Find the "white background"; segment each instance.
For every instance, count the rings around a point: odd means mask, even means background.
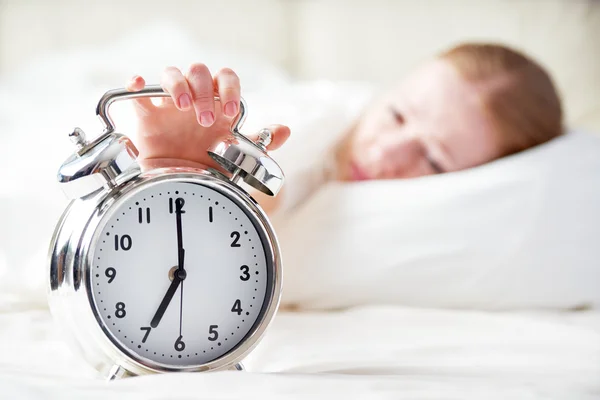
[[[499,41],[524,50],[542,62],[554,76],[566,101],[570,126],[600,130],[600,65],[600,3],[594,0],[516,0],[399,1],[391,0],[232,0],[224,1],[202,0],[105,0],[101,1],[61,0],[0,0],[0,77],[21,71],[29,63],[52,55],[66,68],[81,67],[92,51],[102,48],[107,51],[99,66],[113,71],[117,63],[130,67],[116,77],[103,80],[105,73],[92,77],[106,86],[122,84],[131,74],[146,71],[156,80],[164,63],[186,64],[192,61],[205,61],[214,70],[226,66],[240,66],[240,58],[259,60],[275,66],[300,79],[360,80],[384,85],[396,81],[424,59],[450,46],[466,40]],[[37,86],[59,78],[61,90],[67,90],[71,82],[66,78],[43,74],[27,76]],[[167,33],[174,29],[182,34],[185,41],[196,46],[195,54],[182,54],[185,48]],[[123,54],[123,41],[137,35],[137,47]],[[247,90],[257,83],[255,75],[247,74],[244,84]]]

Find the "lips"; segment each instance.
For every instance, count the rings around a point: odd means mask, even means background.
[[[369,180],[370,178],[367,174],[356,162],[352,161],[350,164],[350,177],[352,181],[362,181]]]

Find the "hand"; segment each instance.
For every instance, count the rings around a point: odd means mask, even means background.
[[[139,160],[143,168],[152,168],[166,166],[207,166],[218,168],[216,164],[207,154],[206,149],[219,138],[228,135],[233,118],[238,114],[241,88],[238,76],[230,69],[222,69],[213,77],[205,64],[197,63],[191,65],[185,75],[176,67],[168,67],[164,70],[161,81],[161,87],[171,96],[163,99],[162,104],[155,106],[149,98],[142,98],[133,100],[138,121],[138,134],[135,142],[140,153]],[[290,132],[288,127],[281,125],[271,125],[270,129],[273,137],[268,149],[273,150],[279,147],[289,138]],[[145,82],[142,77],[136,76],[125,85],[129,91],[138,91],[144,88]],[[221,101],[215,103],[214,95],[220,96]]]

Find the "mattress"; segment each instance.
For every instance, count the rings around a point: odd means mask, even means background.
[[[0,313],[0,391],[2,399],[103,399],[108,398],[131,399],[273,399],[296,398],[327,399],[365,398],[377,399],[600,399],[600,313],[593,311],[565,312],[486,312],[408,308],[397,306],[368,306],[333,312],[279,313],[262,342],[244,363],[247,372],[182,373],[137,377],[107,382],[69,350],[47,309],[14,305]]]

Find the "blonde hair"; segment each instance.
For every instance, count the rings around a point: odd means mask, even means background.
[[[478,87],[484,109],[490,119],[494,129],[497,133],[503,156],[527,149],[563,134],[563,114],[559,96],[550,76],[538,63],[521,53],[502,45],[467,43],[455,47],[440,54],[440,58],[449,61],[464,79]]]

